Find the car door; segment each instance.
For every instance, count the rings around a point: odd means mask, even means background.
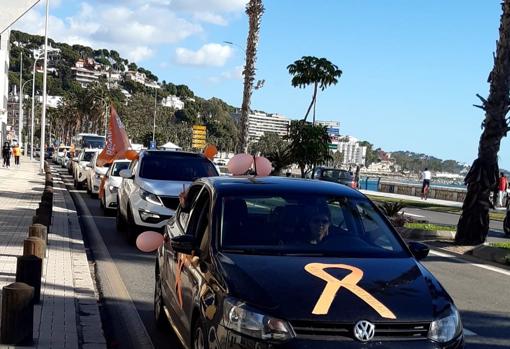
[[[123,178],[121,186],[118,192],[118,207],[122,215],[127,219],[127,207],[130,196],[135,189],[136,186],[133,179]],[[135,175],[138,167],[138,160],[134,160],[130,165],[129,170],[132,175]]]
[[[166,306],[171,311],[172,321],[182,335],[186,335],[186,319],[184,311],[184,303],[185,293],[187,293],[182,286],[182,278],[184,265],[190,263],[192,257],[183,254],[177,253],[172,249],[170,241],[173,237],[188,233],[193,225],[195,226],[201,212],[202,206],[198,204],[204,187],[200,184],[193,184],[187,192],[186,207],[179,206],[174,217],[170,219],[166,227],[164,249],[164,261],[160,271],[162,275],[162,289],[164,296]]]

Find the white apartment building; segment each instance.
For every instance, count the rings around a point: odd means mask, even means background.
[[[253,112],[248,115],[248,143],[256,142],[267,132],[271,132],[276,133],[281,136],[285,136],[288,134],[288,130],[290,123],[290,119],[284,116],[275,113],[271,114],[267,114],[262,112]],[[240,111],[233,114],[234,118],[238,123],[241,115]]]
[[[63,97],[61,96],[52,96],[48,95],[47,98],[47,107],[50,108],[58,108],[59,102],[60,104],[63,100]],[[41,96],[36,96],[36,100],[40,103],[43,103],[43,97]]]
[[[169,96],[162,99],[161,104],[163,106],[173,108],[177,110],[182,110],[184,107],[184,102],[179,99],[180,98],[174,95],[169,95]]]
[[[125,75],[125,79],[128,81],[134,81],[143,84],[145,84],[146,80],[146,75],[143,73],[136,71],[127,71]]]
[[[9,59],[9,49],[10,29],[8,29],[0,35],[0,144],[4,145],[3,144],[6,138],[7,134],[7,116],[8,94],[8,81]]]
[[[355,138],[350,136],[346,136],[332,142],[330,146],[333,152],[340,151],[343,155],[343,164],[348,165],[365,165],[367,146],[359,146],[359,141]]]
[[[100,72],[81,67],[74,67],[70,69],[72,69],[75,80],[84,88],[89,84],[98,80],[101,74]]]

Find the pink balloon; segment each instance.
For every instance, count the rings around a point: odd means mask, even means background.
[[[257,156],[255,159],[256,169],[257,175],[260,176],[269,176],[272,170],[272,163],[266,158]]]
[[[145,231],[136,238],[136,244],[137,248],[144,252],[152,252],[158,249],[164,242],[164,238],[162,234],[154,231]]]
[[[242,154],[237,154],[228,161],[227,167],[230,173],[234,175],[242,175],[246,173],[250,168],[253,162],[253,158],[254,157],[249,154],[241,153]]]

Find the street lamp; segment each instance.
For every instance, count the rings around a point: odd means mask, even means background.
[[[30,143],[31,141],[30,151],[31,149],[30,155],[30,159],[33,160],[33,156],[34,152],[33,150],[34,138],[34,124],[35,94],[35,72],[36,72],[35,68],[38,60],[42,58],[39,52],[38,54],[34,53],[34,54],[33,76],[32,83],[33,81],[32,90],[32,98],[31,119],[31,138]]]
[[[20,94],[19,101],[20,105],[19,112],[20,113],[19,118],[19,130],[20,128],[18,142],[21,146],[21,131],[23,123],[23,108],[24,88],[26,84],[32,81],[32,79],[30,79],[23,83],[20,90]],[[25,143],[25,155],[28,150]]]
[[[44,66],[43,89],[43,106],[41,120],[41,141],[40,150],[41,154],[40,159],[40,172],[44,174],[44,164],[45,158],[44,160],[45,137],[45,131],[47,99],[47,64],[48,42],[48,31],[49,9],[49,4],[50,0],[46,0],[46,8],[45,31],[45,36],[44,59]]]
[[[156,122],[157,104],[157,89],[155,86],[155,106],[153,118],[153,128],[152,141],[154,145],[155,139],[155,128]]]

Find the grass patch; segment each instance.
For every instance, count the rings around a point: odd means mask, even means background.
[[[423,202],[409,200],[405,200],[393,198],[384,197],[380,196],[373,196],[367,195],[372,201],[381,203],[386,202],[400,202],[406,207],[411,208],[415,208],[437,212],[456,214],[460,215],[462,212],[461,208],[457,207],[453,207],[437,205],[422,201]],[[490,211],[489,216],[490,220],[497,221],[503,221],[505,217],[506,213],[505,211]]]
[[[490,243],[490,246],[495,247],[502,248],[510,250],[510,242],[497,242],[495,243]]]
[[[456,226],[451,226],[441,225],[426,223],[405,223],[404,226],[406,228],[413,229],[417,229],[431,231],[436,231],[440,230],[445,231],[456,231]]]

